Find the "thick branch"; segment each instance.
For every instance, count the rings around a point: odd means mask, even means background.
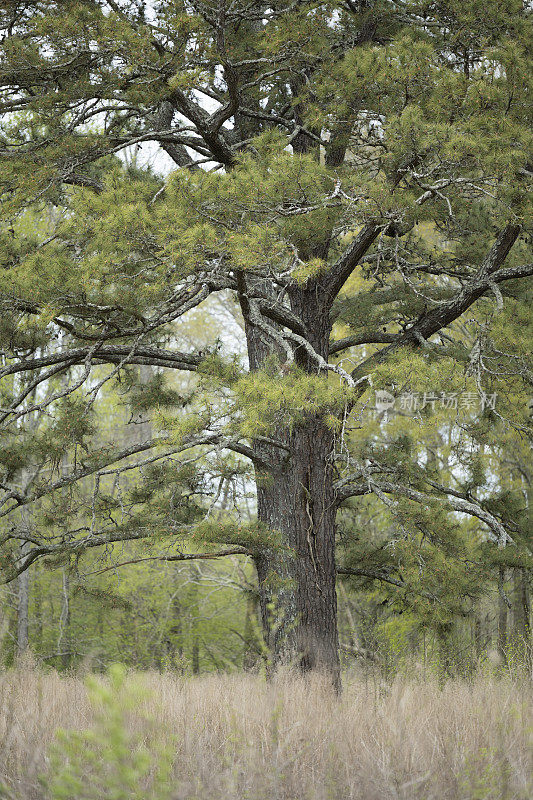
[[[0,371],[0,378],[13,374],[30,371],[34,371],[50,365],[65,363],[69,366],[84,362],[93,349],[94,353],[91,360],[94,363],[120,363],[124,356],[128,356],[127,363],[138,364],[146,364],[156,366],[165,366],[170,368],[192,371],[196,370],[201,361],[201,356],[168,350],[150,346],[136,346],[134,352],[130,354],[132,347],[117,345],[103,345],[96,348],[80,348],[58,352],[40,358],[21,360],[6,366]]]
[[[379,234],[389,223],[386,224],[370,223],[361,230],[339,260],[321,277],[320,282],[321,287],[325,293],[327,302],[330,306],[351,274],[373,243]]]
[[[364,334],[349,336],[336,341],[331,341],[329,345],[329,354],[331,355],[349,348],[366,344],[381,343],[386,344],[395,342],[397,338],[397,334],[391,334],[374,332],[376,333]]]
[[[337,493],[337,502],[340,503],[352,496],[358,496],[372,492],[379,496],[385,494],[397,495],[405,497],[423,505],[440,503],[449,510],[467,514],[477,518],[484,523],[494,534],[499,546],[503,547],[508,543],[515,543],[499,519],[485,509],[478,503],[456,497],[457,493],[442,487],[442,496],[427,493],[399,483],[381,480],[377,481],[370,477],[366,484],[362,483],[345,486]]]
[[[488,289],[496,277],[494,274],[504,262],[510,250],[517,239],[521,229],[519,225],[509,224],[501,232],[475,277],[470,281],[450,300],[442,303],[420,316],[418,320],[410,327],[402,337],[403,340],[415,340],[419,337],[426,339],[448,325],[460,316]]]
[[[460,317],[478,299],[493,287],[497,283],[531,274],[531,264],[505,270],[499,270],[521,231],[521,226],[509,223],[501,232],[475,276],[462,287],[450,300],[444,301],[420,315],[418,319],[402,333],[397,335],[396,340],[387,347],[383,348],[360,364],[352,374],[355,378],[374,364],[381,363],[401,345],[418,346]]]
[[[15,501],[7,508],[0,512],[0,518],[8,515],[15,509],[29,504],[58,490],[66,488],[91,475],[98,474],[109,474],[102,472],[105,468],[164,443],[165,439],[161,438],[140,443],[111,454],[97,463],[74,471],[47,485],[38,487],[34,492],[22,494],[14,489],[10,489],[6,495],[0,500],[0,508],[11,500]],[[200,446],[213,445],[229,450],[250,459],[259,470],[270,471],[274,465],[261,456],[251,447],[241,442],[228,439],[221,434],[215,433],[206,433],[186,439],[180,446],[162,453],[159,458],[168,458],[191,448]],[[273,440],[268,440],[271,445],[284,448],[284,445]],[[134,469],[139,465],[133,464],[130,468]]]
[[[24,555],[4,579],[3,583],[9,583],[25,571],[38,559],[66,553],[79,553],[85,549],[94,548],[121,542],[138,540],[153,537],[153,530],[149,525],[139,531],[117,531],[104,534],[91,534],[81,539],[49,545],[44,544],[36,546]],[[238,545],[216,553],[187,554],[179,553],[158,558],[157,560],[174,561],[182,561],[200,559],[208,559],[231,555],[249,555],[249,551],[243,546]],[[190,526],[185,527],[189,530]]]
[[[58,480],[38,488],[34,492],[22,494],[14,490],[9,491],[9,493],[0,500],[0,507],[4,505],[11,500],[17,501],[7,509],[0,512],[0,517],[5,516],[18,507],[29,504],[44,496],[71,485],[112,465],[132,456],[153,448],[160,442],[156,440],[151,440],[124,449],[109,456],[90,466],[84,467],[62,477]],[[168,456],[175,454],[179,450],[174,450],[164,454]]]

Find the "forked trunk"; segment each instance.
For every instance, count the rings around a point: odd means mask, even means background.
[[[315,669],[330,673],[335,689],[340,689],[340,671],[338,649],[335,548],[335,525],[336,509],[333,485],[333,433],[319,416],[310,415],[291,429],[277,430],[272,435],[285,446],[283,450],[258,444],[257,449],[279,465],[269,473],[257,475],[258,520],[281,535],[282,548],[277,550],[265,548],[255,559],[259,583],[261,612],[264,631],[273,666],[281,663],[296,666],[303,671]],[[326,358],[330,331],[329,314],[316,305],[316,294],[297,289],[291,296],[291,306],[311,333],[310,340],[315,350]],[[247,338],[251,369],[261,368],[264,358],[274,349],[253,326],[247,323]],[[296,351],[296,363],[310,373],[317,373],[316,363],[309,362],[305,350]]]

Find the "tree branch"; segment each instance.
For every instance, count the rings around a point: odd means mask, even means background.
[[[329,354],[332,355],[351,347],[375,343],[381,343],[385,344],[395,342],[398,337],[397,334],[391,334],[374,332],[376,333],[363,334],[350,336],[335,341],[331,341],[329,345]]]
[[[29,371],[35,371],[47,366],[64,363],[69,366],[76,364],[83,363],[93,349],[94,353],[91,359],[92,363],[118,363],[131,352],[131,347],[119,345],[102,345],[94,348],[78,348],[64,351],[33,359],[20,360],[13,364],[9,364],[0,370],[0,379],[8,375]],[[134,351],[127,359],[127,363],[136,364],[146,364],[156,366],[166,366],[170,368],[192,371],[196,370],[201,361],[201,356],[194,354],[189,354],[177,351],[172,351],[150,346],[136,346]]]
[[[515,224],[508,224],[500,233],[497,239],[474,278],[470,281],[451,299],[442,303],[421,315],[415,323],[401,336],[400,343],[417,340],[417,336],[427,339],[432,335],[448,325],[460,316],[481,296],[489,289],[491,284],[496,278],[494,274],[503,263],[520,233],[521,227]],[[506,280],[503,276],[500,280]]]
[[[364,226],[341,257],[320,279],[319,283],[325,294],[327,302],[330,306],[362,258],[371,246],[380,232],[386,228],[390,223],[370,223]]]
[[[494,534],[500,548],[508,544],[514,544],[514,541],[498,518],[486,510],[478,503],[456,497],[457,493],[449,490],[445,487],[439,487],[442,492],[441,496],[427,493],[399,483],[381,480],[377,481],[369,477],[366,484],[362,483],[344,487],[337,494],[337,500],[339,504],[350,497],[373,493],[379,497],[383,494],[399,495],[424,505],[439,503],[450,510],[474,516],[484,523]]]
[[[370,366],[380,363],[396,350],[400,346],[406,345],[418,347],[433,335],[449,325],[457,319],[496,283],[530,274],[531,265],[525,265],[521,267],[498,271],[519,235],[522,227],[510,223],[501,232],[475,276],[462,287],[451,299],[440,302],[433,308],[421,314],[417,320],[402,333],[398,334],[394,342],[365,359],[353,372],[351,376],[355,377],[366,371]]]
[[[124,566],[152,561],[166,561],[170,562],[196,560],[206,560],[235,555],[250,555],[249,551],[242,547],[236,547],[229,549],[213,553],[199,553],[156,556],[133,559],[115,564],[93,572],[84,573],[84,577],[99,575],[108,571],[117,569]]]

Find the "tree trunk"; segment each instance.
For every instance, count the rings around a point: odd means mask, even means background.
[[[530,609],[529,586],[527,568],[519,567],[513,568],[513,637],[521,657],[524,667],[530,669],[531,645]]]
[[[198,565],[192,561],[190,568],[191,582],[191,593],[189,599],[190,628],[191,632],[191,666],[193,675],[198,675],[200,672],[200,644],[198,632],[198,627],[200,623],[200,608],[198,594],[198,584],[200,579],[200,575]]]
[[[43,630],[43,616],[40,580],[40,567],[36,565],[33,572],[34,609],[34,646],[37,652],[40,652],[42,648]]]
[[[198,675],[200,672],[200,647],[198,637],[196,633],[193,635],[192,652],[192,671],[193,675]]]
[[[71,657],[71,647],[70,624],[71,620],[70,599],[70,582],[68,570],[63,567],[62,574],[62,600],[59,624],[59,632],[57,644],[57,651],[63,669],[69,668]]]
[[[498,578],[499,597],[498,616],[498,651],[504,663],[507,663],[507,653],[508,635],[507,626],[508,608],[505,593],[505,588],[506,570],[504,566],[500,566]]]
[[[329,672],[336,690],[340,689],[340,670],[338,648],[335,547],[335,527],[336,507],[333,485],[333,433],[319,416],[311,414],[289,430],[275,430],[275,438],[287,448],[284,452],[256,443],[256,449],[280,465],[267,474],[256,473],[258,520],[280,534],[283,545],[283,550],[264,549],[255,559],[259,584],[262,622],[273,665],[281,663],[297,666],[303,671],[317,669]],[[327,358],[330,329],[329,312],[320,307],[316,294],[310,290],[292,289],[291,294],[291,307],[304,323],[310,335],[309,340],[317,353]],[[273,349],[249,320],[246,325],[250,369],[260,368]],[[295,355],[296,364],[311,374],[317,372],[316,363],[311,360],[303,348],[297,348]]]
[[[473,629],[473,641],[475,657],[478,664],[482,655],[484,646],[483,631],[482,621],[479,612],[474,612]]]
[[[22,656],[27,650],[29,646],[29,570],[25,570],[18,577],[17,617],[17,656]],[[21,554],[24,555],[29,546],[24,542],[21,546]]]
[[[30,576],[28,568],[18,576],[17,619],[17,656],[23,655],[29,647],[29,606]],[[21,530],[27,534],[30,532],[30,513],[28,507],[21,507],[20,518]],[[21,476],[21,484],[23,493],[29,484],[30,476],[29,471],[23,468]],[[20,554],[22,557],[27,553],[31,546],[27,541],[21,539],[20,548]]]
[[[258,481],[258,518],[271,529],[280,533],[285,550],[277,553],[264,552],[256,560],[259,582],[262,620],[274,663],[282,662],[297,665],[303,670],[320,669],[331,671],[335,686],[339,687],[339,670],[336,593],[335,587],[335,502],[332,485],[331,464],[331,433],[320,419],[314,418],[294,430],[290,438],[292,457],[277,481]]]
[[[59,625],[59,632],[57,646],[57,651],[63,670],[69,667],[71,659],[71,645],[70,626],[71,620],[70,597],[70,578],[68,568],[62,568],[62,598]],[[67,477],[69,472],[69,460],[67,451],[62,458],[61,469],[63,477]]]

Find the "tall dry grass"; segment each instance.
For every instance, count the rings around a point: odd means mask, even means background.
[[[432,680],[397,680],[389,685],[355,676],[346,679],[343,697],[336,699],[318,675],[305,680],[283,675],[269,684],[257,676],[245,675],[184,678],[169,674],[144,674],[143,678],[152,694],[137,711],[155,716],[158,725],[175,736],[174,797],[190,800],[345,800],[529,800],[533,795],[533,692],[531,684],[502,679],[479,678],[470,683],[448,682],[442,689]],[[48,770],[47,753],[56,728],[89,728],[94,717],[82,678],[23,667],[0,675],[0,780],[9,788],[8,796],[30,800],[46,797],[37,777]]]

